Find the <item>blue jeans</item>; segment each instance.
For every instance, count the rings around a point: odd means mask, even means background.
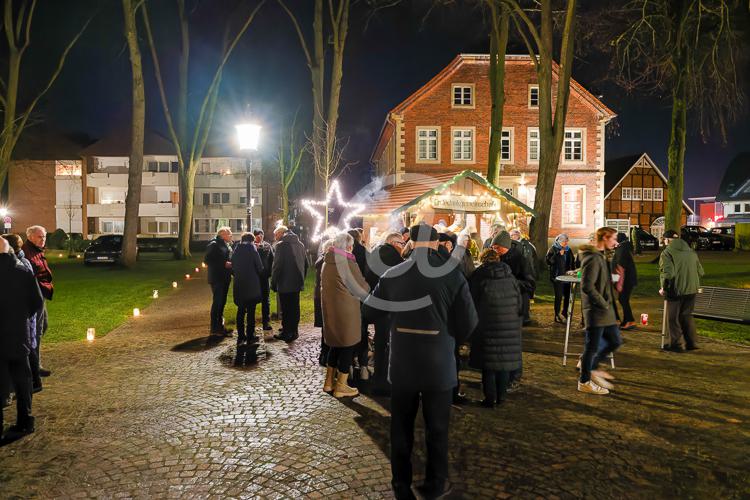
[[[585,383],[591,380],[591,370],[595,367],[611,353],[615,351],[622,344],[618,324],[602,327],[588,327],[586,330],[584,351],[582,356],[581,365],[580,382]]]

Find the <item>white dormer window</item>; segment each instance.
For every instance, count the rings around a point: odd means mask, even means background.
[[[654,188],[653,191],[653,200],[656,201],[663,201],[663,188]]]
[[[641,201],[642,199],[642,188],[632,188],[632,200],[637,201]]]
[[[621,190],[621,196],[622,200],[627,201],[632,199],[632,192],[630,187],[622,187]]]
[[[528,108],[538,108],[539,104],[539,86],[529,86],[528,99]]]
[[[474,84],[454,84],[452,87],[452,106],[462,108],[460,107],[473,108],[474,106]]]

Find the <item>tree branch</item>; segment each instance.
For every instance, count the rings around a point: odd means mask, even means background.
[[[290,18],[297,33],[301,46],[306,58],[309,67],[312,68],[313,66],[313,60],[307,43],[301,29],[299,22],[296,17],[290,9],[286,5],[283,0],[277,0],[281,7],[283,8]]]
[[[142,10],[142,15],[153,64],[162,106],[170,137],[177,151],[178,161],[178,165],[184,165],[184,159],[182,156],[182,145],[175,129],[172,116],[168,102],[160,64],[158,55],[154,41],[147,9],[145,3]]]
[[[65,48],[59,59],[57,67],[44,88],[31,102],[25,111],[19,117],[19,124],[13,138],[14,144],[19,138],[30,115],[41,98],[47,93],[61,73],[67,57],[69,53],[92,21],[93,17],[90,17],[87,21]]]

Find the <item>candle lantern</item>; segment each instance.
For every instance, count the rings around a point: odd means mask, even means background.
[[[155,289],[152,293],[152,298],[156,299],[157,298],[159,297],[159,291]]]
[[[197,267],[193,270],[197,273],[199,273],[200,269]]]
[[[185,274],[185,279],[188,280],[190,279],[190,274]]]
[[[172,286],[173,288],[177,288],[178,285],[177,282],[172,282]]]
[[[140,316],[140,312],[139,308],[134,308],[133,311],[133,315],[134,317],[138,317]]]
[[[95,338],[95,328],[88,328],[87,330],[86,337],[87,341],[92,342]]]

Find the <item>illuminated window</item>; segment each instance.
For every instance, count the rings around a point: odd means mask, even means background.
[[[417,127],[417,161],[439,161],[439,128],[425,128]]]
[[[562,188],[562,226],[580,226],[584,225],[585,186],[579,185],[564,185]]]
[[[452,157],[454,161],[473,161],[474,157],[474,129],[460,129],[453,129],[452,134],[453,139],[452,144]]]

